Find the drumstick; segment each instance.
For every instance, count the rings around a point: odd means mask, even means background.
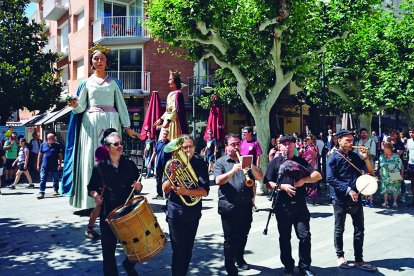
[[[356,148],[360,149],[369,150],[369,148],[362,146],[352,146],[352,148]]]
[[[123,206],[124,208],[132,195],[135,189],[134,187],[133,187],[128,197]],[[142,178],[142,174],[141,174],[137,181],[135,182],[140,182],[141,178]]]

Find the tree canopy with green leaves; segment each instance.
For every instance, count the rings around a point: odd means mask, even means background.
[[[48,109],[58,100],[61,90],[60,81],[53,76],[52,65],[58,57],[56,53],[43,53],[41,49],[47,44],[47,38],[42,33],[42,26],[34,22],[30,22],[28,18],[24,16],[24,11],[28,1],[22,0],[4,0],[0,2],[0,93],[1,97],[0,106],[0,123],[4,124],[13,112],[24,107],[30,110],[39,110],[43,111]]]
[[[259,141],[263,148],[267,148],[270,140],[269,121],[270,111],[283,90],[291,81],[297,69],[308,66],[309,59],[306,57],[318,51],[330,41],[343,38],[352,23],[370,12],[372,4],[380,2],[373,0],[349,1],[337,0],[313,1],[307,0],[216,0],[212,1],[198,0],[152,0],[148,5],[147,13],[149,20],[147,26],[152,36],[171,45],[187,49],[189,57],[195,60],[202,59],[212,59],[233,78],[238,96],[254,119]],[[262,163],[267,164],[266,156],[263,156]]]
[[[413,45],[414,31],[412,10],[413,6],[412,1],[401,7],[406,12],[398,13],[393,9],[376,6],[369,15],[363,17],[351,25],[347,39],[333,41],[327,44],[324,50],[325,56],[324,62],[326,70],[326,78],[328,83],[330,104],[339,106],[341,111],[348,111],[358,114],[361,120],[361,127],[370,128],[373,113],[385,109],[407,109],[414,100],[414,93],[412,85],[413,69]],[[308,96],[314,101],[318,102],[318,95],[314,93],[320,86],[319,75],[314,73],[317,68],[308,67],[297,73],[297,82],[308,92]],[[409,114],[412,109],[408,108]]]

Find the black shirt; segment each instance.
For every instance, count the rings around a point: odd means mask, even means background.
[[[96,191],[100,194],[104,182],[106,186],[103,197],[104,198],[103,207],[101,210],[101,218],[106,218],[109,213],[117,207],[124,204],[132,190],[131,186],[139,177],[139,170],[133,161],[121,157],[118,168],[115,168],[111,163],[109,158],[106,159],[96,164],[92,172],[92,176],[88,185],[88,194],[91,191]],[[103,175],[104,181],[101,179]]]
[[[181,199],[176,193],[172,191],[169,198],[168,207],[167,218],[176,218],[177,216],[181,216],[189,220],[195,220],[201,218],[202,200],[199,201],[196,205],[192,206],[186,206]],[[190,163],[194,171],[198,178],[198,187],[204,188],[208,194],[210,189],[209,184],[209,178],[207,166],[207,163],[195,156],[193,156],[190,161]],[[187,196],[183,196],[187,202],[190,202],[189,197]]]
[[[253,196],[253,187],[249,187],[245,186],[246,178],[242,170],[241,169],[230,178],[229,182],[220,186],[218,191],[219,199],[219,213],[221,214],[232,209],[237,205],[251,205]],[[215,162],[214,167],[214,176],[216,177],[225,173],[229,172],[233,167],[236,162],[228,155],[224,155]],[[249,172],[249,176],[254,182],[254,178],[250,170]]]
[[[278,156],[271,161],[268,166],[264,179],[264,183],[268,183],[270,181],[276,183],[279,173],[279,168],[285,160],[282,156]],[[301,202],[306,202],[306,195],[305,184],[303,186],[296,188],[296,194],[290,198],[286,191],[281,190],[279,191],[278,202],[282,203]],[[312,174],[315,170],[307,161],[300,157],[294,156],[291,160],[296,162],[305,167]],[[295,180],[290,177],[285,175],[282,179],[282,184],[290,184],[294,187]]]

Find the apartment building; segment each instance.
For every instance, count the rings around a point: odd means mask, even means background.
[[[132,125],[136,130],[140,130],[150,92],[158,90],[162,103],[166,99],[169,89],[168,85],[169,69],[180,70],[184,82],[189,78],[193,78],[195,70],[199,71],[199,66],[168,54],[161,54],[158,50],[162,45],[150,38],[143,26],[145,21],[144,10],[144,4],[142,0],[37,0],[30,1],[37,3],[37,8],[31,19],[44,23],[43,31],[49,36],[49,42],[44,51],[58,52],[60,57],[56,64],[56,70],[60,72],[62,82],[64,86],[64,93],[76,93],[79,82],[85,79],[93,72],[89,63],[89,50],[96,42],[111,48],[108,60],[108,75],[120,79],[124,90],[124,97],[130,112]],[[188,91],[183,90],[188,104],[188,114],[191,114],[192,104],[188,97]],[[61,116],[54,116],[54,121],[58,120],[63,116],[67,116],[68,112],[62,112]]]

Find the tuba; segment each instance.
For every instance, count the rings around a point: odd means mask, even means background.
[[[165,165],[164,172],[173,187],[185,186],[190,189],[198,188],[198,178],[193,169],[189,161],[188,157],[182,149],[184,138],[180,137],[173,140],[166,145],[163,151],[167,153],[173,152],[173,159],[169,160]],[[187,206],[193,206],[197,204],[201,199],[201,197],[196,197],[186,196],[186,197],[179,195],[179,196],[183,203]]]

